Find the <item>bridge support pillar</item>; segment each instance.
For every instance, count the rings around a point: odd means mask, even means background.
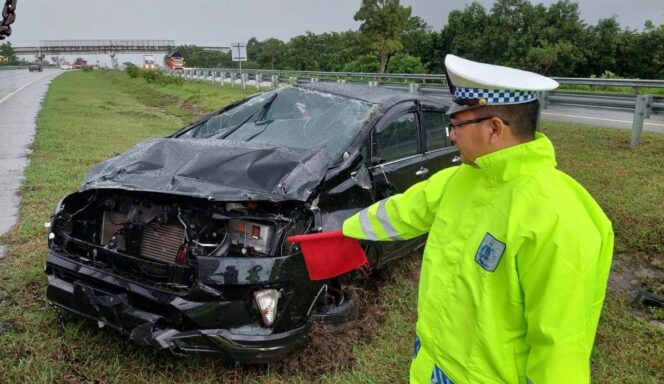
[[[272,75],[271,78],[271,87],[272,89],[276,89],[278,87],[279,81],[279,76],[277,75]]]
[[[221,87],[224,87],[225,83],[226,73],[222,71],[221,73],[220,71],[220,83]]]
[[[420,88],[420,84],[416,83],[410,83],[409,86],[409,92],[412,93],[418,93]]]

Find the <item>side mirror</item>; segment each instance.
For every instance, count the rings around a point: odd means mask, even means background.
[[[372,186],[370,174],[367,168],[363,164],[358,170],[353,172],[350,174],[351,178],[355,184],[359,186],[360,188],[368,190],[372,189]]]

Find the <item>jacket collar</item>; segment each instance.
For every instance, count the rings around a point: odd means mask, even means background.
[[[539,169],[546,167],[556,167],[555,151],[551,142],[543,133],[536,132],[534,140],[485,155],[477,158],[475,162],[480,170],[483,170],[489,177],[498,181],[505,181],[523,175],[533,174]]]

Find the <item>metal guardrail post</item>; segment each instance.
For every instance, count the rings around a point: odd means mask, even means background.
[[[635,149],[639,146],[643,125],[644,120],[646,113],[648,97],[645,95],[637,95],[636,98],[636,103],[633,122],[632,129],[632,134],[630,146],[631,149]]]
[[[538,93],[538,97],[540,104],[540,109],[547,109],[548,105],[548,101],[549,93],[548,91],[539,91]]]
[[[271,78],[271,87],[272,89],[276,89],[278,87],[279,81],[279,76],[277,75],[272,75]]]
[[[234,88],[235,84],[236,77],[236,73],[234,72],[232,72],[230,73],[231,87]]]
[[[646,109],[645,118],[651,118],[653,99],[653,95],[645,95],[647,99],[646,104]]]
[[[226,73],[222,71],[220,73],[220,83],[221,87],[224,87],[225,83],[226,75]]]
[[[262,73],[258,73],[255,75],[256,85],[256,89],[259,90],[260,90],[262,79]]]
[[[246,85],[248,74],[244,73],[242,73],[241,76],[241,87],[243,91],[246,91]]]

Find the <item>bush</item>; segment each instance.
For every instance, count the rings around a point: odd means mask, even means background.
[[[140,75],[141,69],[139,68],[135,65],[130,63],[131,64],[126,65],[125,71],[129,76],[131,78],[136,78]]]
[[[416,57],[406,54],[397,54],[389,60],[387,71],[389,73],[409,73],[422,74],[426,72],[424,66],[421,62],[420,58]]]
[[[142,70],[141,73],[142,77],[149,83],[162,83],[161,77],[163,77],[162,73],[158,71],[154,70]]]
[[[148,83],[153,84],[157,84],[163,86],[173,84],[180,86],[184,84],[184,80],[182,78],[174,76],[169,76],[162,72],[158,70],[148,70],[142,69],[135,65],[131,64],[127,64],[125,70],[129,77],[134,78],[142,77]]]
[[[90,72],[94,70],[94,68],[93,67],[89,65],[86,65],[82,67],[83,72]]]
[[[355,60],[351,62],[346,64],[343,69],[344,72],[353,72],[374,73],[378,72],[379,68],[379,63],[375,55],[361,55]]]

